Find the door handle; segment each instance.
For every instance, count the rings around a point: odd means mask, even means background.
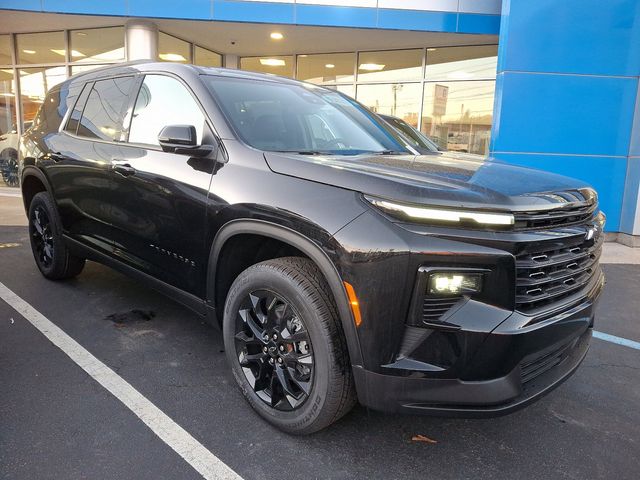
[[[135,174],[136,172],[135,168],[133,168],[130,164],[126,163],[117,163],[112,165],[112,170],[115,172],[125,177],[131,176]]]

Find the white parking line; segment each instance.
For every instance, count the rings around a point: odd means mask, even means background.
[[[34,308],[0,282],[0,297],[28,321],[92,377],[118,399],[149,427],[155,434],[178,454],[207,480],[242,480],[240,476],[218,458],[127,382]]]
[[[593,337],[606,341],[638,350],[640,350],[640,342],[638,342],[621,337],[616,336],[597,331],[593,331]]]

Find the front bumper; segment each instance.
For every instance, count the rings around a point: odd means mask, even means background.
[[[507,320],[487,336],[473,357],[473,363],[479,366],[482,371],[500,371],[503,365],[516,365],[504,375],[480,380],[465,380],[461,378],[433,378],[408,369],[394,374],[379,373],[355,367],[354,372],[360,404],[375,410],[459,417],[501,416],[523,407],[538,399],[558,386],[574,372],[585,357],[589,346],[594,319],[594,309],[604,281],[600,274],[587,296],[571,308],[532,326],[523,328],[511,328],[515,324]]]
[[[374,212],[367,212],[338,232],[335,237],[344,250],[338,250],[335,262],[342,278],[353,286],[357,295],[362,321],[355,331],[358,351],[352,364],[360,404],[377,410],[418,412],[449,415],[493,415],[507,413],[537,399],[566,379],[581,362],[588,347],[595,305],[604,284],[604,277],[598,263],[600,236],[588,238],[589,224],[539,230],[507,232],[476,231],[416,225],[396,225]],[[539,263],[544,266],[564,265],[568,258],[590,256],[587,264],[565,265],[572,272],[587,268],[589,272],[576,280],[575,287],[550,301],[532,307],[523,300],[521,277],[534,278],[538,271],[527,266],[538,256],[539,252],[550,252]],[[465,296],[453,305],[443,305],[445,298],[429,305],[419,278],[423,267],[434,269],[485,270],[485,287],[480,295]],[[557,276],[565,285],[565,272],[549,270],[544,275]],[[545,294],[555,295],[559,290],[545,289]],[[432,320],[438,309],[447,312]]]

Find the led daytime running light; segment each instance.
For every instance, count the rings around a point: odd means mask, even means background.
[[[459,223],[465,220],[470,220],[483,225],[502,225],[506,226],[513,225],[515,221],[513,215],[509,213],[491,213],[457,210],[423,207],[418,207],[400,204],[385,200],[368,198],[370,202],[381,209],[389,211],[400,212],[410,217],[418,219],[442,221]]]

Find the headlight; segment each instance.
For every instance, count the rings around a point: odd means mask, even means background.
[[[478,293],[482,290],[482,274],[477,273],[449,272],[430,273],[428,285],[428,295],[437,295],[452,294],[456,295]]]
[[[514,216],[510,213],[485,212],[434,207],[413,206],[367,196],[364,196],[366,200],[378,208],[390,214],[410,219],[429,220],[436,222],[453,223],[459,223],[472,222],[478,225],[487,226],[509,226],[514,225]]]

